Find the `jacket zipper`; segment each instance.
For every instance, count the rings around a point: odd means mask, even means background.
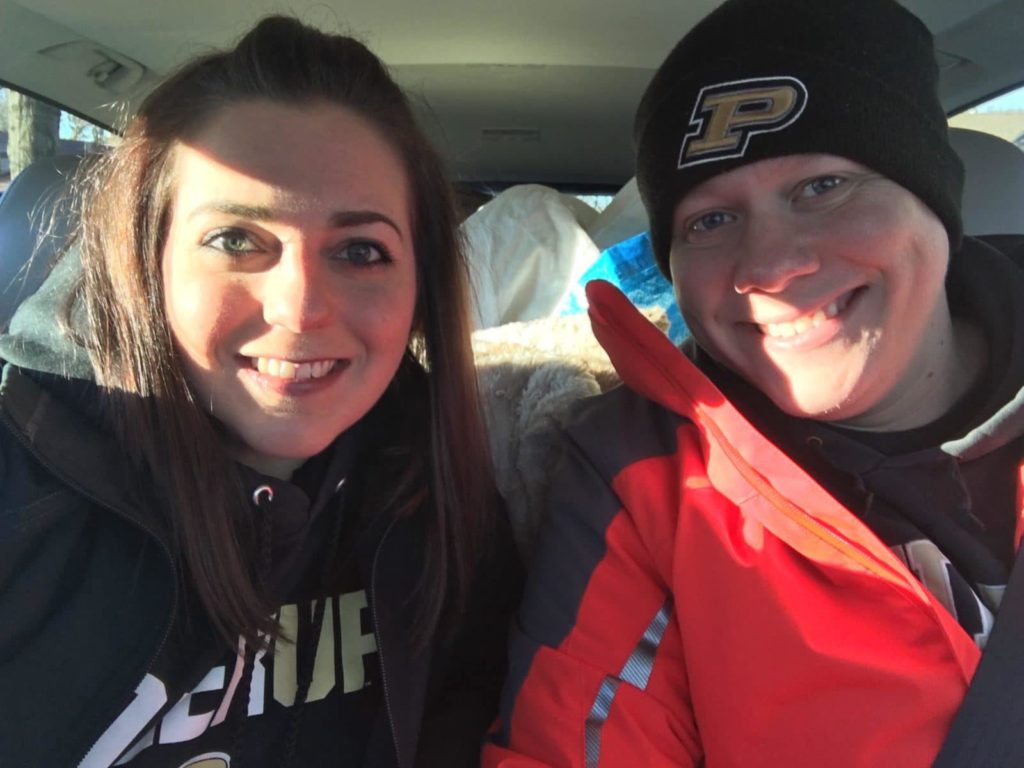
[[[383,636],[376,606],[376,594],[377,568],[380,554],[384,544],[397,519],[392,519],[382,535],[377,545],[371,567],[370,604],[377,640],[378,653],[380,658],[380,667],[385,709],[387,714],[397,761],[400,767],[404,765],[399,748],[396,726],[390,701],[387,673],[387,667],[385,660]]]
[[[777,490],[753,467],[726,436],[723,429],[712,419],[702,412],[696,410],[694,421],[713,437],[736,470],[756,493],[767,500],[778,512],[813,536],[830,544],[867,571],[878,577],[891,582],[893,576],[898,576],[901,584],[915,592],[913,575],[906,569],[894,570],[894,566],[879,559],[877,555],[841,535],[808,513]]]
[[[936,611],[935,601],[928,596],[927,590],[902,563],[889,564],[875,554],[830,528],[781,494],[749,464],[734,445],[726,438],[722,429],[713,419],[707,418],[700,421],[693,419],[695,423],[702,424],[719,445],[735,468],[752,488],[772,505],[778,512],[813,536],[829,543],[869,573],[896,588],[909,591],[913,596],[911,604],[925,612],[934,623],[946,640],[947,647],[959,666],[959,654],[955,649],[956,645]]]
[[[609,333],[613,341],[622,341],[635,345],[632,330],[640,340],[640,355],[649,368],[653,368],[672,390],[681,392],[686,403],[682,408],[659,396],[649,395],[651,399],[670,411],[690,420],[710,439],[714,439],[735,469],[754,491],[768,500],[777,511],[810,534],[834,547],[867,571],[891,583],[894,576],[920,598],[924,594],[915,589],[912,576],[907,569],[895,570],[893,564],[882,561],[873,553],[865,550],[831,529],[784,497],[753,467],[726,436],[724,430],[698,401],[687,384],[690,374],[685,369],[681,372],[676,356],[683,354],[649,324],[617,289],[596,288],[609,295],[595,294],[590,312],[598,339],[604,347]],[[673,359],[665,359],[663,353],[665,344],[673,350]],[[696,366],[687,359],[686,364],[696,372]],[[617,302],[624,304],[621,317]],[[641,323],[631,330],[629,323]],[[698,371],[699,375],[707,381],[706,376]]]
[[[155,541],[166,557],[172,573],[172,597],[170,617],[165,623],[162,636],[156,649],[145,665],[140,680],[148,673],[163,649],[169,636],[177,603],[178,593],[178,575],[170,549],[154,531],[125,511],[99,498],[57,469],[46,459],[36,451],[6,413],[2,413],[1,419],[8,430],[29,455],[33,456],[51,475],[58,479],[79,495],[91,501],[99,507],[106,509],[144,533],[150,540]],[[116,707],[111,707],[111,712],[124,711],[136,693],[133,688],[123,699],[119,700]],[[91,737],[88,748],[74,759],[73,764],[80,765],[103,733]]]

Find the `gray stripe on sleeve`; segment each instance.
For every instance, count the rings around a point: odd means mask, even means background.
[[[585,768],[597,768],[600,757],[600,742],[603,725],[607,718],[616,692],[620,683],[618,678],[608,676],[603,680],[592,708],[586,720],[585,729]]]
[[[637,647],[627,660],[620,674],[622,680],[641,690],[645,690],[652,670],[656,653],[668,624],[671,608],[671,600],[666,600],[645,631]]]
[[[614,698],[620,683],[624,682],[640,690],[645,690],[650,678],[656,654],[668,625],[672,607],[671,599],[667,598],[646,629],[636,647],[625,663],[618,677],[608,676],[602,682],[585,724],[585,768],[597,768],[600,760],[601,738],[604,723],[607,721]]]

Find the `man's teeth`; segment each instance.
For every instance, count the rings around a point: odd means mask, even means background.
[[[834,318],[845,305],[845,301],[832,301],[826,306],[809,315],[801,317],[794,321],[781,323],[773,323],[761,326],[762,330],[769,336],[777,338],[789,338],[805,332],[818,326],[827,319]]]
[[[261,373],[276,378],[299,381],[320,378],[331,372],[337,364],[338,360],[326,360],[300,363],[276,358],[257,357],[253,359],[255,368]]]

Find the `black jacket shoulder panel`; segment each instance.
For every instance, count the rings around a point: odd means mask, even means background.
[[[676,431],[686,419],[621,384],[606,393],[583,400],[574,413],[572,421],[566,429],[567,437],[581,449],[602,475],[610,479],[616,476],[621,470],[639,460],[659,455],[670,455],[676,451]]]

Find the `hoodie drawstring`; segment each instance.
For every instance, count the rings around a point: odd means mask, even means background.
[[[243,664],[237,701],[232,739],[232,753],[236,768],[242,768],[245,743],[244,739],[248,715],[252,677],[257,649],[250,647],[243,639],[240,643],[240,649],[243,655]],[[261,485],[255,489],[252,495],[252,503],[260,513],[259,526],[259,546],[258,577],[263,590],[268,590],[272,563],[272,528],[271,505],[274,495],[273,488],[268,485]]]
[[[297,662],[297,687],[296,696],[286,725],[281,763],[282,768],[289,768],[295,756],[304,708],[313,679],[328,598],[325,594],[319,600],[306,603],[305,616],[314,602],[312,632]],[[254,490],[252,497],[253,504],[260,511],[258,576],[264,589],[269,591],[272,569],[272,553],[273,535],[271,509],[274,493],[271,485],[262,485]],[[244,737],[248,715],[251,681],[257,649],[243,645],[244,658],[233,739],[234,766],[241,768],[244,750]],[[324,554],[322,580],[325,587],[337,553],[338,539],[341,533],[343,516],[340,508],[336,508],[334,523],[328,545],[330,549]],[[342,479],[334,491],[339,494],[346,482]]]

